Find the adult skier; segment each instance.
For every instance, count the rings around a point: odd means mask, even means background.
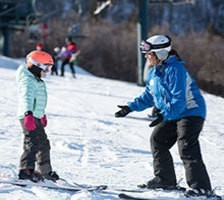
[[[115,113],[115,117],[124,117],[129,113],[133,111],[140,111],[155,106],[156,119],[150,123],[149,127],[155,127],[151,135],[150,141],[153,158],[154,178],[146,183],[138,186],[143,188],[154,189],[159,188],[172,190],[177,188],[177,183],[172,156],[169,150],[177,142],[178,144],[179,154],[184,166],[187,184],[191,189],[185,192],[185,196],[205,196],[209,197],[214,196],[211,186],[210,180],[204,163],[202,157],[198,138],[203,126],[206,115],[206,105],[203,97],[196,83],[184,66],[185,63],[180,58],[175,50],[170,48],[172,47],[170,36],[162,35],[154,35],[141,43],[140,50],[144,53],[150,68],[146,82],[146,86],[145,90],[141,95],[125,105],[119,106],[120,110]]]
[[[61,49],[63,50],[61,52],[59,55],[60,56],[62,60],[61,69],[61,76],[64,76],[64,71],[65,65],[69,64],[71,72],[73,77],[76,78],[75,72],[75,68],[74,66],[76,58],[76,53],[78,53],[77,49],[77,45],[73,42],[71,37],[67,37],[65,40],[66,44],[66,47]]]

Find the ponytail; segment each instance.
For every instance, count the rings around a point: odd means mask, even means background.
[[[181,58],[175,49],[171,49],[170,53],[169,51],[169,56],[172,55],[178,56],[177,57],[180,62],[182,59]]]

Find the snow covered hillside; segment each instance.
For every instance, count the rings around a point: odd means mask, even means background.
[[[46,131],[51,142],[51,151],[52,165],[55,171],[63,178],[70,182],[74,182],[82,184],[94,184],[92,185],[104,184],[108,185],[110,190],[106,193],[93,193],[82,191],[77,193],[58,190],[53,190],[37,187],[24,187],[14,186],[7,184],[0,184],[0,200],[76,200],[113,200],[118,199],[117,195],[109,191],[115,188],[135,188],[137,184],[142,183],[153,177],[152,159],[149,144],[149,137],[152,129],[148,127],[147,115],[150,110],[138,113],[136,111],[125,118],[120,119],[114,118],[114,113],[118,110],[117,105],[122,105],[140,94],[145,89],[134,84],[95,77],[85,72],[79,68],[77,71],[77,79],[73,79],[69,71],[67,71],[64,78],[48,75],[45,79],[48,91],[48,103],[47,108],[48,124]],[[0,56],[0,136],[0,177],[16,178],[18,170],[19,159],[22,152],[23,137],[19,122],[16,115],[17,107],[17,86],[15,80],[15,71],[20,61]],[[212,183],[213,187],[218,187],[216,193],[224,197],[224,110],[224,99],[214,96],[208,94],[204,94],[207,103],[208,111],[208,116],[202,133],[200,139],[203,157],[207,167]],[[180,179],[185,177],[183,167],[178,155],[177,146],[173,146],[172,153],[174,159],[177,178]],[[147,196],[168,200],[180,199],[175,193],[151,192]],[[185,179],[180,184],[186,186]]]

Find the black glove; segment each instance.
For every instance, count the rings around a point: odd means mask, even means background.
[[[163,121],[163,115],[159,113],[157,114],[157,118],[149,124],[149,127],[153,127],[157,125]]]
[[[129,106],[118,105],[119,109],[120,108],[122,109],[120,110],[119,111],[115,113],[115,117],[124,117],[129,113],[132,111],[130,110]]]
[[[152,114],[150,114],[154,117],[157,117],[158,115],[158,113],[159,115],[161,110],[154,106],[152,110]]]

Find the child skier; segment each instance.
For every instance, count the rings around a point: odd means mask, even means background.
[[[18,103],[19,101],[18,115],[22,128],[24,135],[24,144],[23,148],[24,150],[20,160],[20,169],[18,175],[19,179],[28,179],[32,181],[38,181],[44,178],[54,181],[60,179],[56,172],[52,171],[52,167],[50,161],[50,144],[44,129],[47,125],[47,118],[45,114],[45,110],[47,102],[47,95],[45,82],[42,79],[46,72],[50,71],[53,64],[53,59],[47,52],[36,50],[29,53],[26,58],[26,63],[19,66],[16,72],[16,78],[18,85],[18,97],[19,95]],[[35,171],[35,161],[39,170]]]

